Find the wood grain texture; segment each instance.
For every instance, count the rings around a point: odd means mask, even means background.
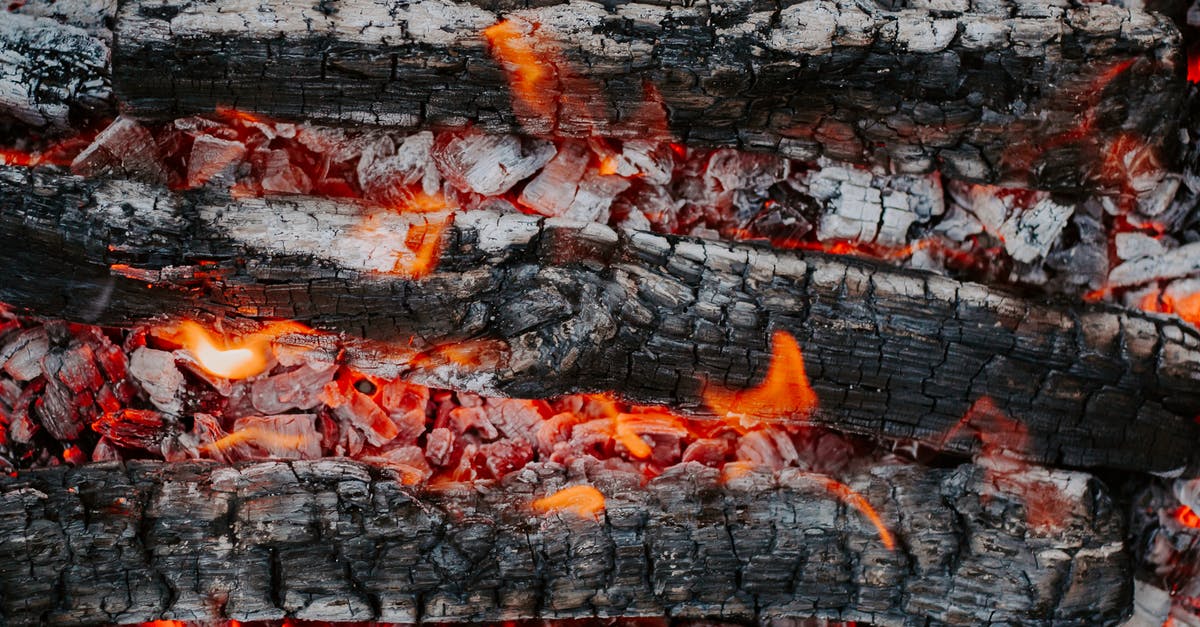
[[[849,480],[875,507],[899,543],[889,552],[860,512],[833,499],[820,476],[796,472],[775,477],[754,473],[723,483],[716,471],[696,464],[678,467],[642,486],[641,478],[591,467],[585,479],[606,494],[606,511],[599,522],[565,514],[535,515],[528,503],[566,484],[585,480],[578,467],[569,474],[554,465],[528,467],[501,484],[458,485],[437,492],[403,487],[391,471],[340,460],[267,462],[230,467],[212,464],[136,462],[34,471],[0,479],[0,608],[5,625],[128,623],[161,618],[183,620],[300,618],[316,620],[463,621],[610,616],[702,617],[743,620],[816,615],[888,625],[946,624],[953,625],[1097,625],[1114,623],[1129,608],[1131,583],[1122,525],[1101,484],[1081,473],[1038,471],[998,489],[987,468],[967,465],[950,470],[884,465]],[[1024,481],[1059,489],[1053,529],[1028,524],[1026,499],[1011,489]]]
[[[236,319],[294,319],[345,335],[311,341],[360,368],[436,386],[529,398],[585,391],[611,391],[636,401],[702,413],[706,385],[738,390],[760,382],[770,362],[768,340],[777,329],[792,333],[802,345],[808,375],[821,401],[812,421],[857,433],[919,440],[946,451],[979,451],[977,437],[946,437],[975,401],[986,395],[1028,431],[1025,458],[1047,464],[1166,471],[1196,462],[1200,406],[1200,333],[1177,319],[1102,306],[1052,304],[931,274],[897,270],[870,260],[766,249],[744,244],[704,241],[487,211],[459,213],[447,230],[437,271],[417,282],[390,273],[412,221],[441,220],[437,215],[404,215],[331,200],[290,197],[226,199],[204,194],[174,194],[152,186],[7,169],[0,175],[0,300],[49,316],[125,326],[163,314],[216,314]],[[404,357],[414,350],[479,339],[501,344],[497,360],[482,367],[430,366]],[[382,355],[354,338],[368,338],[410,351]]]
[[[493,132],[634,137],[645,135],[646,84],[655,85],[670,131],[683,142],[775,151],[806,160],[822,155],[845,161],[883,163],[910,173],[938,168],[951,177],[1056,190],[1122,191],[1100,168],[1111,141],[1125,133],[1150,143],[1168,165],[1174,156],[1183,82],[1179,32],[1167,17],[1100,3],[987,0],[909,3],[907,9],[887,10],[887,3],[822,0],[767,2],[545,2],[353,0],[321,5],[261,0],[231,12],[218,3],[189,0],[138,0],[124,3],[117,18],[114,81],[123,112],[145,118],[171,118],[230,106],[271,116],[334,123],[404,127],[473,125]],[[553,113],[519,119],[511,104],[506,73],[491,55],[481,31],[505,17],[536,27],[534,50],[553,79],[539,95]],[[583,115],[566,103],[584,100]]]

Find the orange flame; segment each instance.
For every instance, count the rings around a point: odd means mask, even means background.
[[[823,478],[823,485],[840,500],[856,509],[866,517],[875,527],[884,546],[889,550],[894,550],[895,542],[891,532],[887,529],[878,513],[864,497],[846,485],[831,478]]]
[[[605,496],[594,487],[587,485],[579,485],[560,490],[554,494],[535,500],[532,505],[534,510],[543,514],[552,512],[567,511],[575,514],[582,518],[593,518],[598,520],[601,512],[605,509]]]
[[[208,373],[218,377],[234,380],[252,377],[265,371],[270,366],[269,341],[266,337],[257,334],[232,347],[221,347],[205,329],[194,321],[183,321],[179,330],[182,337],[182,344],[196,359],[198,364]],[[224,341],[219,343],[228,346]]]
[[[741,419],[747,417],[764,419],[781,418],[806,419],[818,405],[818,398],[807,378],[800,346],[789,332],[777,331],[773,334],[771,363],[764,381],[758,386],[749,390],[733,391],[716,388],[706,390],[704,396],[706,404],[720,416],[736,419],[745,428],[745,423]]]
[[[406,247],[411,251],[412,255],[399,255],[391,272],[411,280],[420,280],[435,270],[440,257],[443,235],[454,219],[452,214],[442,221],[434,223],[428,222],[410,225],[405,241]]]

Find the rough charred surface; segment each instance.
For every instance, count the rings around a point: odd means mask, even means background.
[[[683,141],[776,151],[806,160],[821,155],[847,161],[889,163],[905,173],[940,167],[946,174],[974,181],[1018,183],[1056,190],[1107,188],[1102,160],[1114,138],[1126,132],[1151,143],[1166,163],[1173,156],[1182,80],[1179,30],[1164,16],[1097,3],[993,1],[914,2],[892,11],[882,3],[821,0],[778,3],[538,3],[421,1],[401,2],[358,0],[331,5],[262,0],[238,12],[225,12],[220,4],[185,0],[141,0],[123,3],[117,21],[114,78],[125,112],[148,118],[176,117],[228,106],[285,118],[407,127],[475,125],[486,130],[626,137],[644,136],[648,119],[669,116],[669,130]],[[533,113],[514,112],[505,71],[492,57],[481,31],[505,17],[530,30],[530,49],[543,60]],[[654,85],[662,101],[647,95],[646,83]]]
[[[33,128],[62,132],[84,120],[111,109],[111,86],[108,43],[102,36],[91,34],[83,29],[62,24],[51,18],[5,13],[0,20],[0,121],[15,121]]]
[[[161,313],[213,313],[238,318],[285,318],[388,343],[399,350],[381,354],[317,338],[317,349],[345,352],[359,367],[431,385],[529,398],[581,391],[613,391],[634,400],[701,412],[706,385],[738,390],[760,382],[770,362],[768,339],[779,329],[798,338],[821,406],[811,420],[855,432],[914,439],[954,451],[978,451],[977,437],[948,435],[974,402],[987,395],[1027,431],[1026,458],[1051,464],[1167,471],[1195,461],[1200,409],[1200,333],[1176,319],[1098,306],[1060,306],[934,275],[894,270],[878,262],[608,229],[604,226],[481,211],[457,214],[443,236],[444,249],[436,272],[416,281],[391,273],[408,252],[409,224],[443,219],[429,214],[404,215],[331,200],[281,197],[233,200],[171,194],[152,186],[7,170],[0,177],[0,300],[49,315],[122,326]],[[500,357],[481,366],[431,366],[403,358],[418,349],[477,339],[500,341]]]
[[[1058,492],[1053,527],[1028,524],[1024,497],[994,486],[987,468],[967,465],[951,470],[884,465],[852,480],[896,535],[897,549],[889,551],[863,515],[830,496],[822,476],[796,472],[777,477],[753,473],[723,483],[717,471],[695,464],[676,468],[642,486],[640,477],[593,468],[586,479],[606,495],[607,510],[598,522],[568,513],[533,514],[529,502],[570,482],[560,466],[529,467],[502,484],[461,484],[433,492],[404,487],[391,472],[343,460],[242,465],[132,463],[34,471],[0,479],[0,600],[6,625],[128,623],[163,618],[187,620],[296,618],[317,620],[466,621],[604,616],[714,617],[739,620],[818,615],[888,624],[926,624],[927,618],[953,625],[1094,625],[1114,622],[1129,606],[1130,586],[1122,525],[1101,484],[1081,473],[1046,471],[1028,479]]]

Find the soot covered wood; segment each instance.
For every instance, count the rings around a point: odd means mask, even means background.
[[[0,300],[51,316],[122,326],[162,314],[216,314],[235,319],[292,319],[344,334],[341,339],[297,339],[348,357],[360,368],[443,387],[530,398],[582,391],[611,391],[637,401],[703,413],[706,385],[738,390],[760,382],[770,364],[769,339],[778,330],[798,338],[821,406],[810,419],[848,431],[919,440],[941,449],[965,452],[980,450],[976,437],[947,437],[974,402],[986,396],[1028,432],[1020,454],[1040,463],[1166,471],[1196,462],[1200,333],[1176,319],[1101,306],[1052,304],[934,275],[897,270],[869,260],[764,249],[752,245],[694,240],[514,214],[469,211],[455,216],[399,214],[331,200],[280,197],[233,199],[202,194],[174,194],[153,186],[8,169],[0,174]],[[371,348],[354,337],[409,349],[483,340],[499,343],[498,357],[488,365],[426,367]],[[445,225],[440,258],[433,273],[418,280],[394,274],[413,220]]]

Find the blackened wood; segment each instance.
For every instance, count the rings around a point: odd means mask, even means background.
[[[160,119],[213,111],[222,105],[289,119],[402,127],[474,125],[492,131],[635,137],[645,135],[646,84],[654,84],[669,117],[669,130],[682,141],[768,150],[803,159],[824,155],[845,161],[889,163],[902,172],[938,168],[951,177],[1060,190],[1121,191],[1102,166],[1110,141],[1127,133],[1151,144],[1165,164],[1174,156],[1182,80],[1179,32],[1169,19],[1158,14],[1087,2],[939,2],[889,12],[882,2],[687,3],[555,2],[509,12],[523,3],[431,0],[397,3],[350,0],[333,5],[263,0],[232,13],[219,4],[192,0],[139,0],[123,3],[117,21],[113,79],[125,114]],[[505,17],[534,26],[550,59],[541,69],[556,79],[538,94],[555,114],[518,120],[511,104],[506,73],[491,55],[481,31]],[[569,99],[588,101],[581,116]]]
[[[398,350],[382,356],[363,344],[318,342],[321,350],[347,349],[358,367],[437,386],[530,398],[584,391],[611,391],[640,402],[659,403],[702,413],[706,384],[735,390],[758,384],[770,363],[769,338],[780,329],[798,338],[821,406],[812,419],[846,431],[920,440],[943,450],[978,451],[980,442],[969,435],[947,436],[974,403],[986,395],[1028,431],[1026,458],[1049,464],[1165,471],[1196,461],[1200,431],[1200,332],[1177,319],[1102,306],[1042,302],[937,275],[897,270],[875,261],[609,229],[604,226],[481,211],[456,214],[436,271],[418,282],[390,273],[404,252],[410,222],[441,221],[441,216],[400,214],[327,199],[284,197],[239,199],[173,194],[153,186],[8,169],[0,175],[0,300],[47,315],[123,326],[161,314],[295,319],[326,329],[389,343]],[[413,351],[482,338],[502,345],[495,363],[456,366],[413,359]]]
[[[967,465],[951,470],[885,465],[849,480],[877,510],[898,543],[891,552],[859,511],[835,500],[821,476],[787,470],[777,479],[753,472],[725,482],[716,470],[697,465],[676,467],[642,487],[640,477],[592,467],[586,480],[606,495],[606,511],[599,522],[568,514],[535,515],[529,502],[568,483],[561,466],[530,466],[501,484],[458,485],[434,491],[403,487],[394,473],[346,460],[242,465],[132,463],[34,471],[0,479],[0,608],[6,625],[130,623],[162,618],[190,621],[294,618],[339,621],[469,621],[606,616],[704,617],[744,620],[813,615],[883,624],[924,624],[927,619],[954,625],[1092,625],[1112,623],[1128,609],[1132,582],[1121,520],[1100,483],[1082,473],[1031,471],[997,489],[992,469]],[[1052,525],[1030,524],[1023,485],[1040,485],[1055,492]]]
[[[75,26],[64,25],[51,18],[9,13],[3,13],[0,18],[0,122],[15,121],[23,125],[26,133],[29,129],[62,133],[81,126],[88,120],[110,113],[112,109],[109,46],[103,35],[91,33]]]

